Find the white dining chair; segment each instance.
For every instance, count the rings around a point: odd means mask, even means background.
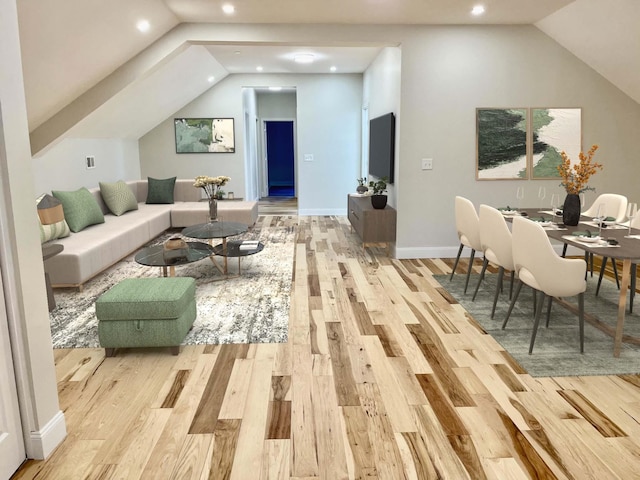
[[[637,263],[631,263],[631,270],[630,294],[629,305],[629,313],[633,313],[633,306],[637,282]],[[598,281],[595,293],[596,297],[599,293],[607,262],[610,259],[607,257],[603,257],[600,269]],[[632,228],[640,229],[640,215],[636,215],[630,222],[631,229]],[[615,259],[611,259],[614,275],[618,289],[620,288],[620,285],[617,270]],[[629,226],[629,221],[627,221],[625,225]]]
[[[464,292],[466,294],[470,276],[476,251],[481,251],[482,247],[480,242],[479,221],[478,215],[472,202],[464,197],[455,196],[455,217],[457,233],[460,241],[460,245],[450,278],[451,281],[456,270],[462,251],[465,246],[471,249],[470,256],[465,285]]]
[[[626,196],[618,194],[606,193],[604,194],[600,194],[594,201],[589,208],[583,211],[581,215],[589,217],[595,217],[598,213],[598,209],[600,205],[603,205],[603,210],[600,212],[602,216],[615,218],[616,223],[624,222],[626,215],[626,211],[628,200]]]
[[[514,268],[512,249],[512,234],[501,212],[490,206],[482,204],[479,208],[479,226],[481,246],[484,256],[483,267],[472,300],[476,300],[475,299],[489,263],[499,266],[495,293],[494,296],[491,317],[493,320],[500,291],[501,291],[505,270],[510,271],[511,275],[510,291],[509,298],[511,299],[513,290]]]
[[[598,210],[602,204],[601,216],[610,217],[614,218],[616,223],[620,223],[624,221],[626,217],[626,211],[628,200],[626,196],[618,194],[608,193],[600,194],[594,201],[589,208],[582,212],[581,215],[588,217],[594,217],[598,214]],[[593,277],[593,271],[594,255],[591,253],[584,255],[589,264],[589,270]],[[566,243],[563,253],[566,252]]]
[[[578,296],[579,310],[579,324],[580,352],[584,352],[584,293],[586,289],[585,271],[586,267],[585,262],[581,259],[569,259],[558,256],[554,250],[544,229],[537,223],[521,217],[515,217],[513,221],[512,231],[514,266],[519,281],[502,328],[506,327],[508,321],[523,284],[527,285],[540,294],[535,311],[535,319],[530,343],[529,354],[532,352],[541,316],[545,298],[562,297]],[[547,311],[547,327],[549,322],[551,302]]]

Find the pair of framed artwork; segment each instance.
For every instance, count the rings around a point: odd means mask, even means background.
[[[176,153],[235,153],[234,118],[174,118],[176,149]]]
[[[560,179],[557,167],[561,162],[561,152],[565,152],[572,162],[578,162],[581,149],[581,108],[476,108],[477,140],[476,180]]]

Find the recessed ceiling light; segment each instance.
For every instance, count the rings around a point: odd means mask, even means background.
[[[296,54],[294,57],[294,61],[297,63],[308,64],[313,62],[315,58],[313,54]]]
[[[150,27],[150,23],[146,20],[144,19],[137,21],[136,27],[140,32],[144,32],[143,33],[148,31]]]
[[[233,5],[229,4],[224,4],[222,7],[222,9],[224,13],[229,15],[234,13],[235,12],[235,8]]]
[[[335,66],[331,66],[330,69],[331,72],[335,72],[337,69],[337,67]]]
[[[276,86],[273,86],[269,87],[269,90],[272,91],[281,91],[282,89],[282,87]]]
[[[211,83],[215,80],[215,77],[213,76],[209,76],[207,79],[208,82]]]
[[[485,10],[484,6],[480,5],[475,5],[477,6],[474,6],[471,12],[472,14],[477,16],[482,14],[486,11]]]
[[[263,67],[262,66],[258,66],[257,65],[256,70],[260,72],[263,71]]]

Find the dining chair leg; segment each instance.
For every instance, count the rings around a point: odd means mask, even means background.
[[[612,258],[611,260],[612,262],[614,275],[616,282],[618,290],[620,289],[620,283],[618,275],[617,266],[615,259]]]
[[[468,285],[473,265],[475,254],[476,253],[475,249],[472,249],[469,261],[469,267],[468,265],[467,275],[465,283],[464,294],[468,293],[467,292]]]
[[[589,253],[585,251],[585,252],[584,256],[587,267],[585,273],[585,279],[586,281],[588,277],[589,267]]]
[[[523,285],[523,281],[518,281],[514,295],[509,307],[506,317],[501,328],[504,330],[508,321],[513,308]]]
[[[450,280],[451,281],[452,280],[461,256],[462,251],[464,247],[465,246],[461,243],[459,247],[459,248],[455,262],[451,273]]]
[[[568,244],[566,243],[564,243],[562,252],[561,256],[564,258],[566,255]]]
[[[631,282],[630,303],[630,310],[629,314],[633,312],[633,303],[636,291],[637,269],[637,264],[632,264],[631,269],[632,274],[631,278]]]
[[[534,288],[532,291],[533,305],[533,311],[534,315],[536,314],[537,310],[537,292]]]
[[[472,301],[475,301],[476,296],[478,292],[480,286],[484,278],[485,272],[487,268],[488,264],[488,260],[485,256],[483,263],[483,266],[481,272],[473,297],[472,296]]]
[[[550,317],[551,312],[552,304],[553,297],[549,296],[547,310],[546,321],[545,328],[547,328],[549,327]]]
[[[599,295],[599,291],[604,274],[608,257],[603,257],[596,289],[595,296]],[[615,259],[611,259],[614,275],[618,289],[620,289],[620,283],[618,275],[617,267]]]
[[[608,257],[603,257],[596,288],[595,295],[596,296],[598,296],[600,287],[601,287],[601,284],[606,266],[608,259]]]
[[[493,319],[494,317],[496,307],[498,298],[501,290],[500,288],[502,283],[502,281],[504,274],[504,267],[500,266],[499,268],[498,275],[498,282],[496,286],[496,290],[494,296],[493,305],[490,318]]]
[[[589,254],[590,264],[590,269],[591,277],[593,277],[594,265],[594,254],[592,253]]]
[[[579,294],[579,320],[580,342],[580,353],[584,353],[584,292]]]
[[[511,271],[510,280],[510,286],[509,299],[510,301],[513,295],[513,288],[515,276],[515,271]]]
[[[545,295],[543,292],[540,292],[540,297],[538,301],[537,310],[534,323],[532,335],[530,344],[529,353],[531,356],[533,348],[538,328],[542,311],[544,305]]]

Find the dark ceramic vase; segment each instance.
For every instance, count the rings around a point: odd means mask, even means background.
[[[371,201],[373,208],[378,209],[383,209],[386,207],[387,201],[387,195],[371,195]]]
[[[578,225],[580,217],[581,211],[581,206],[580,199],[578,194],[567,194],[564,204],[563,209],[563,224],[570,226],[574,226]]]
[[[362,194],[368,191],[368,187],[363,185],[359,185],[356,190],[358,192],[356,193]]]

